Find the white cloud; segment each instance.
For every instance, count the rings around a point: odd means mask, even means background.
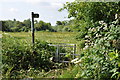
[[[33,4],[37,4],[43,1],[44,0],[23,0],[27,3]]]
[[[74,0],[0,0],[0,2],[22,2],[34,4],[42,2],[47,2],[52,3],[57,2],[61,3],[70,2],[76,1]],[[86,1],[91,2],[97,2],[95,1],[100,2],[102,1],[103,3],[104,1],[109,2],[118,2],[120,0],[77,0],[82,2]]]
[[[63,5],[63,3],[54,2],[50,4],[53,6],[60,7],[64,6]]]
[[[10,8],[9,11],[13,13],[18,12],[18,9],[14,8]]]
[[[61,8],[66,1],[73,1],[71,0],[0,0],[0,4],[2,4],[2,13],[1,15],[3,16],[0,16],[0,19],[6,20],[9,19],[14,19],[14,18],[18,20],[22,21],[26,19],[31,18],[31,12],[34,12],[39,14],[40,16],[41,17],[35,19],[39,20],[42,20],[47,22],[51,22],[54,26],[57,20],[63,20],[65,15],[66,15],[66,11],[65,14],[63,11],[62,13],[58,12],[58,9]]]
[[[23,0],[30,3],[39,2],[37,3],[42,2],[56,2],[58,0]]]
[[[49,3],[55,5],[53,4],[57,5],[61,5],[61,3],[70,2],[75,1],[73,0],[22,0],[28,3],[36,4],[39,3],[43,3],[44,2]]]
[[[59,3],[63,2],[61,3],[67,2],[71,2],[75,0],[0,0],[0,2],[23,2],[30,3],[34,3],[47,2],[52,3],[57,2],[61,2]]]

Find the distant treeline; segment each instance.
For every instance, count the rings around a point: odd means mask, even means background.
[[[105,23],[109,23],[115,21],[117,16],[118,18],[120,14],[120,1],[118,2],[98,2],[94,3],[90,2],[86,3],[88,2],[81,2],[76,0],[75,2],[71,2],[71,3],[69,2],[65,4],[63,8],[59,9],[59,11],[66,10],[68,11],[68,18],[72,19],[71,20],[65,21],[56,21],[56,25],[54,26],[51,25],[51,23],[47,23],[43,21],[39,21],[35,20],[34,23],[35,21],[35,30],[38,31],[43,31],[60,32],[80,32],[82,34],[86,34],[88,29],[94,27],[96,27],[98,25],[99,21],[104,21]],[[24,31],[26,32],[31,30],[31,23],[30,19],[24,20],[23,22],[17,21],[16,20],[16,19],[12,20],[1,21],[2,23],[2,31],[15,32],[19,32]]]
[[[51,25],[51,23],[47,23],[41,20],[41,21],[34,20],[36,21],[34,21],[35,31],[43,31],[58,32],[72,32],[76,30],[74,28],[76,27],[73,27],[74,21],[73,20],[67,21],[56,21],[56,25],[54,26]],[[0,21],[2,24],[2,31],[11,32],[27,32],[31,30],[31,20],[29,19],[24,20],[23,22],[19,21],[18,22],[15,18],[14,20],[8,20]]]
[[[23,32],[21,31],[27,32],[31,30],[31,23],[30,19],[24,20],[23,22],[19,21],[18,22],[15,18],[14,20],[9,20],[1,21],[2,23],[2,31],[11,32]],[[52,28],[50,23],[48,23],[41,21],[37,22],[39,21],[35,20],[35,30],[38,31],[45,30],[50,31],[54,31]]]

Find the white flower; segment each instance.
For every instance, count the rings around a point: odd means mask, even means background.
[[[94,46],[97,46],[97,44],[94,44]]]
[[[90,47],[88,46],[88,45],[84,47],[86,48]]]
[[[88,43],[85,43],[85,45],[88,45]]]
[[[86,34],[85,38],[89,38],[88,34],[87,36]]]
[[[90,31],[91,29],[92,28],[87,29]]]
[[[98,33],[97,35],[96,33],[96,37],[99,37]]]
[[[107,37],[104,37],[104,40],[107,40]]]
[[[102,29],[107,30],[107,26],[106,26]]]
[[[118,17],[118,14],[115,14],[115,19],[119,18]]]
[[[92,45],[94,45],[93,41],[91,44]]]
[[[53,57],[51,57],[50,60],[51,62],[53,59]]]
[[[94,31],[95,28],[92,28],[91,31]]]
[[[99,35],[100,38],[102,35]]]
[[[103,21],[99,21],[99,24],[103,24],[105,22]]]
[[[85,50],[90,46],[87,45],[82,49]]]

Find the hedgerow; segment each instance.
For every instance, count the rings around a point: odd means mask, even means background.
[[[3,34],[2,41],[2,57],[3,69],[2,74],[3,72],[3,77],[11,78],[14,77],[18,76],[19,71],[24,70],[24,71],[33,68],[36,70],[43,71],[43,70],[46,71],[50,71],[48,70],[52,69],[52,67],[54,63],[50,61],[50,59],[53,55],[54,52],[55,54],[55,49],[54,47],[50,47],[47,42],[36,40],[34,45],[29,42],[25,41],[22,41],[15,38],[11,36]]]
[[[120,77],[120,30],[119,19],[116,19],[115,21],[108,23],[108,24],[103,21],[96,22],[95,25],[95,26],[89,28],[85,34],[83,33],[79,33],[81,34],[79,38],[80,41],[81,39],[81,45],[82,47],[80,55],[80,59],[75,60],[73,63],[77,65],[74,66],[78,66],[76,68],[78,69],[76,73],[74,74],[71,73],[71,75],[74,75],[73,78],[86,79],[103,80],[118,80]],[[67,76],[62,76],[68,74],[69,76],[69,73],[64,74],[59,77],[69,77]],[[73,68],[71,71],[73,70],[73,72],[77,69]],[[83,36],[81,38],[81,35],[85,35]]]

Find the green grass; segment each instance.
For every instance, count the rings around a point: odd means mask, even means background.
[[[76,42],[75,37],[77,33],[71,32],[35,32],[35,39],[37,39],[48,42],[49,43],[66,43],[77,44],[77,40]],[[12,36],[18,39],[30,41],[28,42],[31,42],[31,32],[8,32],[7,34]]]
[[[76,44],[79,42],[75,40],[75,37],[77,33],[73,32],[35,32],[35,39],[37,39],[48,42],[49,43],[65,43]],[[3,34],[9,35],[15,37],[15,38],[20,40],[27,41],[29,43],[33,42],[31,40],[31,32],[3,32]],[[61,75],[59,74],[64,72],[64,70],[63,69],[57,70],[58,69],[54,70],[53,70],[49,72],[45,73],[43,77],[51,78],[53,77],[57,77],[59,76],[57,75]],[[67,73],[63,73],[66,74],[65,76],[60,76],[58,77],[68,77],[69,75],[68,76]],[[39,77],[38,75],[37,77]],[[65,71],[66,72],[66,69]]]
[[[80,53],[80,49],[78,45],[79,45],[80,42],[75,39],[75,37],[77,34],[77,32],[48,32],[38,31],[40,32],[35,32],[35,39],[42,40],[40,41],[45,41],[49,43],[62,43],[73,44],[77,44],[77,53]],[[27,41],[28,43],[32,42],[32,39],[31,32],[2,32],[4,33],[11,36],[15,37],[16,39],[23,40]]]

